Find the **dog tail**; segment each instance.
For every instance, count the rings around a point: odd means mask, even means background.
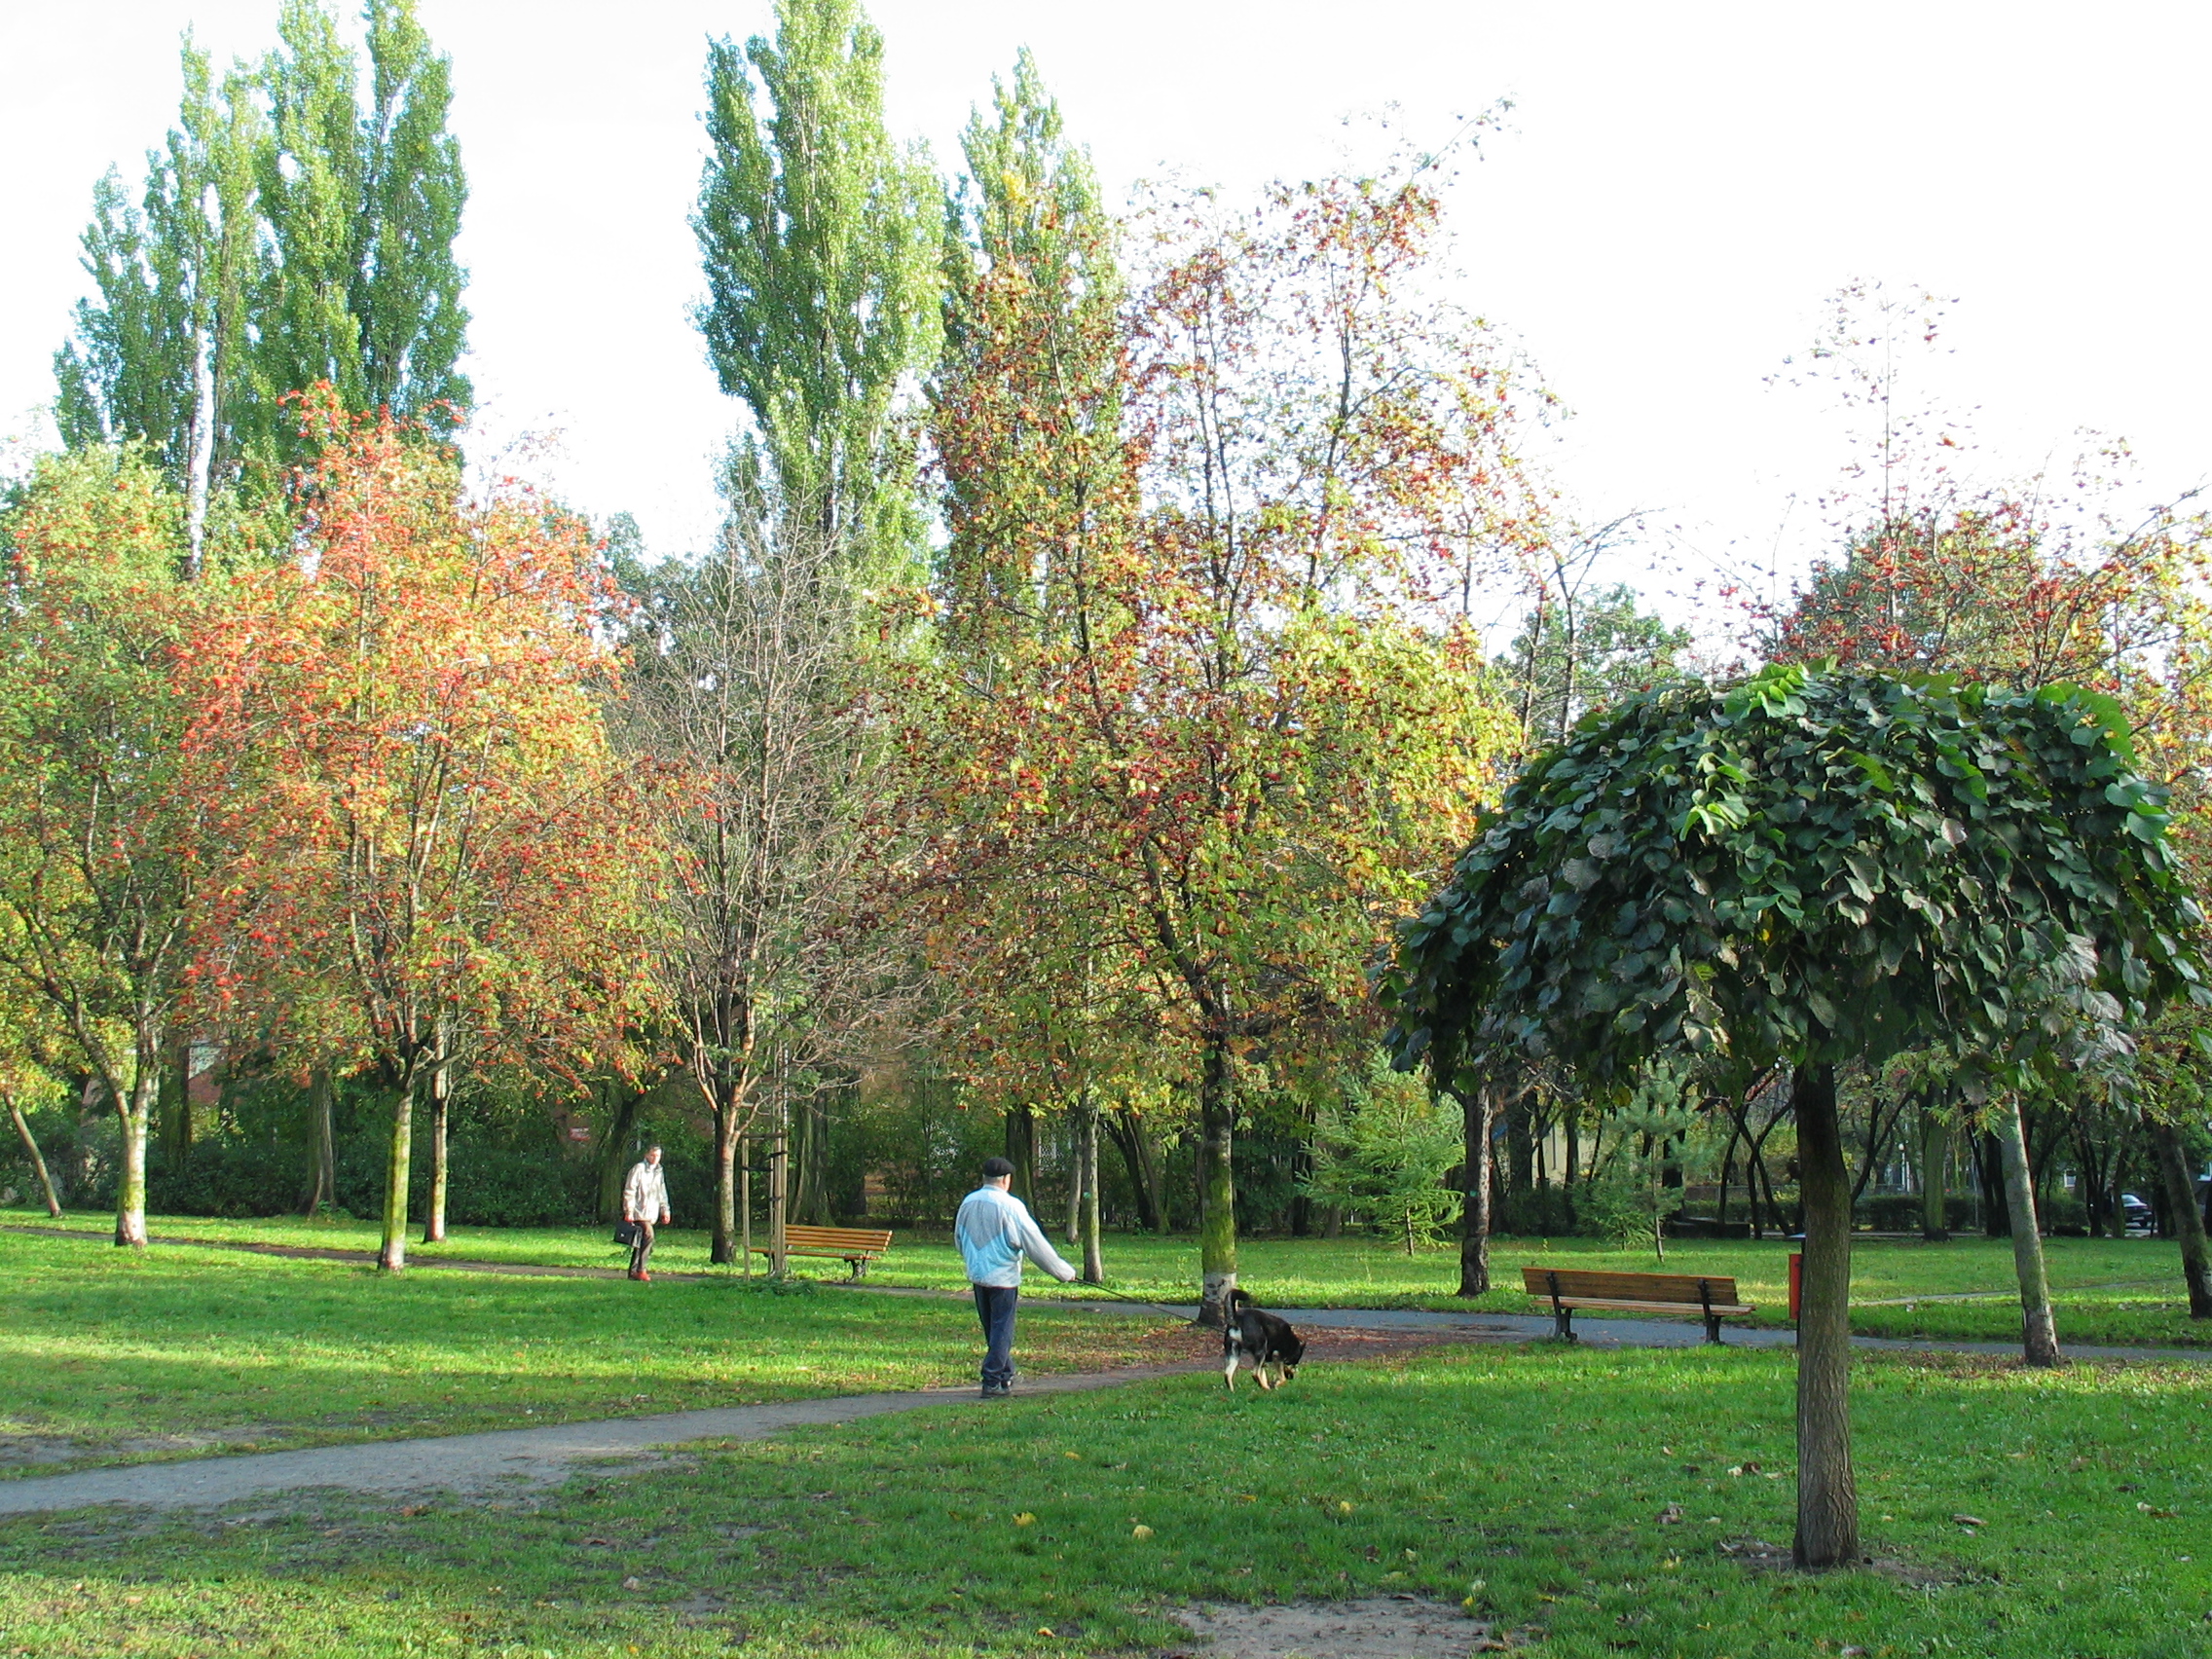
[[[1240,1306],[1255,1305],[1254,1300],[1241,1286],[1231,1288],[1228,1298],[1229,1307],[1233,1309]]]

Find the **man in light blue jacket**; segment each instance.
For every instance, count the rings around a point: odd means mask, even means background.
[[[981,1397],[986,1400],[1007,1398],[1014,1376],[1013,1349],[1016,1308],[1024,1256],[1064,1283],[1075,1279],[1078,1273],[1053,1251],[1024,1204],[1009,1191],[1014,1166],[1005,1158],[993,1157],[983,1163],[983,1185],[965,1198],[956,1217],[954,1233],[972,1286],[987,1347],[981,1374]]]

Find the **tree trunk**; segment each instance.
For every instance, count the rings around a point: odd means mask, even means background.
[[[405,1269],[411,1173],[412,1084],[404,1084],[392,1091],[392,1126],[389,1144],[381,1246],[378,1261],[379,1270],[396,1272]]]
[[[442,1033],[430,1076],[430,1147],[432,1162],[424,1243],[437,1243],[446,1240],[446,1215],[449,1179],[449,1145],[451,1062]]]
[[[1517,1090],[1505,1107],[1507,1154],[1504,1168],[1505,1226],[1509,1234],[1524,1235],[1536,1220],[1531,1205],[1534,1159],[1534,1145],[1530,1130],[1527,1088]]]
[[[1475,1088],[1472,1100],[1462,1099],[1465,1149],[1463,1168],[1466,1195],[1462,1218],[1459,1297],[1478,1297],[1492,1289],[1488,1244],[1491,1227],[1492,1124],[1494,1111],[1494,1089],[1486,1082]]]
[[[1011,1188],[1013,1194],[1034,1212],[1036,1207],[1035,1118],[1031,1107],[1025,1103],[1005,1110],[1005,1155],[1014,1167]]]
[[[768,1171],[768,1251],[770,1275],[780,1279],[786,1275],[788,1267],[787,1240],[790,1116],[787,1096],[779,1087],[774,1111]]]
[[[193,1134],[192,1104],[190,1094],[191,1068],[191,1040],[185,1037],[171,1047],[166,1073],[164,1092],[166,1096],[162,1109],[161,1140],[166,1161],[172,1169],[180,1169],[188,1157]]]
[[[1082,1209],[1083,1282],[1095,1285],[1104,1283],[1102,1254],[1098,1169],[1099,1116],[1096,1106],[1086,1100],[1079,1119],[1079,1172],[1084,1198]]]
[[[62,1211],[48,1167],[23,1112],[14,1092],[4,1094],[9,1115],[35,1171],[50,1217],[56,1220],[61,1219]]]
[[[1797,1121],[1801,1197],[1805,1219],[1798,1345],[1797,1404],[1798,1505],[1793,1556],[1799,1568],[1818,1570],[1856,1564],[1861,1558],[1857,1498],[1850,1448],[1848,1386],[1851,1349],[1849,1324],[1851,1185],[1843,1150],[1832,1064],[1802,1063],[1792,1075],[1792,1099]]]
[[[1201,1298],[1197,1323],[1218,1328],[1226,1324],[1228,1297],[1236,1284],[1237,1266],[1233,1158],[1235,1113],[1233,1060],[1227,1037],[1210,1033],[1205,1042],[1200,1088],[1200,1137],[1198,1165],[1200,1203]]]
[[[1137,1114],[1124,1107],[1106,1120],[1105,1127],[1123,1157],[1138,1212],[1139,1225],[1144,1231],[1164,1233],[1163,1206],[1159,1190],[1158,1161]]]
[[[2180,1248],[2191,1315],[2194,1319],[2212,1319],[2212,1257],[2208,1257],[2206,1233],[2180,1131],[2176,1125],[2155,1120],[2145,1113],[2143,1122],[2159,1172],[2166,1201],[2159,1208],[2170,1216]]]
[[[1947,1161],[1949,1126],[1925,1103],[1920,1114],[1920,1171],[1923,1187],[1923,1239],[1930,1242],[1949,1241],[1946,1205]]]
[[[612,1117],[600,1149],[598,1218],[603,1225],[611,1225],[620,1219],[621,1197],[628,1161],[628,1142],[643,1096],[642,1092],[618,1082],[608,1082],[609,1090],[619,1090]]]
[[[1725,1150],[1718,1180],[1715,1220],[1718,1231],[1724,1237],[1728,1211],[1729,1193],[1734,1179],[1735,1149],[1742,1132],[1741,1124],[1732,1109],[1729,1114],[1731,1127]]]
[[[1074,1146],[1072,1150],[1063,1238],[1071,1246],[1080,1244],[1084,1198],[1086,1187],[1082,1150],[1083,1129],[1080,1120],[1084,1108],[1079,1105],[1074,1114]]]
[[[1983,1210],[1983,1225],[1985,1235],[1992,1238],[2006,1236],[2010,1233],[2010,1218],[2004,1169],[2004,1156],[1995,1135],[1984,1130],[1976,1144],[1976,1168]]]
[[[125,1108],[119,1112],[122,1135],[122,1167],[119,1179],[115,1237],[116,1245],[142,1249],[148,1241],[145,1217],[148,1125],[144,1115]]]
[[[2006,1180],[2008,1212],[2011,1221],[2011,1238],[2022,1309],[2024,1357],[2031,1366],[2055,1366],[2062,1362],[2053,1321],[2024,1130],[2017,1094],[2009,1095],[1995,1113],[1993,1126]]]
[[[726,1098],[714,1116],[715,1138],[714,1145],[715,1195],[710,1255],[712,1265],[730,1265],[736,1260],[738,1224],[737,1165],[740,1141],[738,1101]]]
[[[328,1067],[319,1067],[312,1074],[310,1088],[310,1108],[315,1139],[315,1166],[314,1187],[308,1212],[312,1217],[327,1205],[335,1206],[335,1083]]]

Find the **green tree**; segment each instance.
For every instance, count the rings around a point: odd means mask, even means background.
[[[743,401],[751,421],[732,461],[739,500],[775,498],[811,521],[815,537],[865,562],[908,554],[918,545],[919,520],[913,491],[914,433],[897,411],[902,382],[934,361],[938,338],[934,177],[921,158],[898,153],[881,118],[883,40],[853,0],[779,0],[777,37],[710,44],[706,123],[711,149],[694,222],[710,291],[697,315],[723,391]]]
[[[1532,744],[1559,743],[1590,710],[1610,706],[1635,693],[1679,678],[1678,658],[1691,643],[1690,631],[1641,609],[1637,591],[1624,583],[1604,587],[1585,595],[1567,584],[1546,587],[1525,616],[1522,630],[1495,663],[1509,683]]]
[[[252,71],[240,64],[218,80],[205,54],[185,42],[180,115],[134,208],[113,170],[96,185],[84,260],[97,296],[78,305],[75,337],[56,353],[57,422],[69,446],[141,440],[187,500],[187,563],[199,559],[210,505],[253,459],[296,459],[308,453],[297,417],[280,407],[281,395],[328,381],[349,409],[387,408],[448,429],[470,401],[470,387],[456,367],[464,344],[463,274],[451,251],[466,192],[455,138],[446,130],[451,74],[416,20],[414,0],[370,0],[365,10],[368,102],[363,105],[359,57],[334,16],[313,0],[287,0],[278,22],[282,47]]]
[[[7,538],[6,595],[0,610],[0,969],[18,993],[44,1002],[71,1058],[95,1080],[118,1117],[122,1145],[115,1242],[144,1245],[146,1151],[165,1048],[182,986],[203,816],[181,787],[185,710],[175,682],[173,650],[183,632],[182,502],[137,449],[86,448],[43,462],[0,517]]]
[[[458,369],[469,316],[461,299],[465,276],[452,252],[467,192],[457,141],[446,128],[452,93],[449,59],[435,53],[417,19],[415,0],[366,0],[367,86],[334,15],[314,0],[286,0],[279,21],[280,48],[262,67],[273,136],[261,149],[258,172],[272,264],[257,316],[255,417],[263,438],[280,455],[303,455],[313,446],[276,399],[327,381],[345,408],[358,412],[384,410],[434,432],[450,431],[470,403],[472,387]]]
[[[1462,1160],[1463,1120],[1460,1107],[1416,1081],[1393,1072],[1380,1056],[1362,1075],[1347,1079],[1344,1105],[1325,1105],[1315,1115],[1312,1171],[1302,1187],[1312,1198],[1340,1204],[1402,1244],[1409,1256],[1456,1217],[1463,1198],[1444,1183],[1444,1176]]]
[[[1136,496],[1124,428],[1124,385],[1120,310],[1126,292],[1115,252],[1116,234],[1086,154],[1066,140],[1059,111],[1024,51],[1010,84],[995,81],[992,118],[976,111],[962,136],[967,173],[947,209],[944,244],[944,347],[931,389],[931,437],[942,471],[948,538],[938,564],[944,643],[964,658],[978,686],[989,686],[1011,651],[1071,626],[1087,547],[1100,536],[1126,535]]]
[[[138,441],[157,458],[170,484],[187,497],[187,559],[196,562],[202,549],[209,494],[231,479],[240,460],[240,432],[251,391],[252,310],[264,277],[256,165],[269,135],[250,76],[236,68],[217,85],[208,57],[187,40],[180,53],[184,90],[178,121],[162,151],[150,153],[141,207],[132,208],[113,168],[95,186],[93,220],[83,237],[84,264],[98,297],[78,302],[75,339],[55,353],[57,425],[70,448]]]
[[[1514,786],[1436,899],[1402,930],[1399,955],[1381,982],[1400,1061],[1456,1080],[1495,1050],[1561,1053],[1601,1081],[1678,1050],[1790,1066],[1807,1238],[1799,1350],[1797,1562],[1818,1568],[1855,1562],[1860,1550],[1847,1416],[1850,1189],[1836,1104],[1835,1066],[1923,1047],[1948,1050],[1969,1096],[2012,1089],[2060,1059],[2085,1064],[2128,1048],[2128,1030],[2176,991],[2205,999],[2193,940],[2201,918],[2169,856],[2161,793],[2139,778],[2115,704],[2068,687],[2022,693],[1775,667],[1725,692],[1695,685],[1642,695],[1537,759]]]

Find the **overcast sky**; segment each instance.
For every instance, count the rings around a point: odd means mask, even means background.
[[[1767,382],[1819,326],[1825,297],[1855,276],[1956,295],[1946,355],[1927,370],[1957,403],[1979,405],[1985,470],[2034,467],[2087,426],[2132,439],[2150,490],[2172,494],[2212,472],[2212,336],[2204,297],[2204,93],[2212,8],[2177,5],[1488,3],[1124,0],[1113,5],[880,0],[892,127],[950,164],[967,112],[1027,44],[1113,195],[1163,173],[1240,189],[1328,166],[1346,138],[1342,118],[1395,103],[1416,131],[1438,133],[1502,96],[1516,105],[1450,201],[1466,302],[1511,331],[1569,409],[1549,463],[1589,519],[1646,507],[1679,574],[1651,580],[1675,591],[1714,566],[1803,557],[1820,542],[1811,500],[1831,485],[1845,457],[1814,395]],[[472,373],[487,440],[557,430],[554,482],[579,507],[636,512],[657,551],[696,546],[712,520],[711,461],[732,424],[686,315],[702,285],[686,217],[698,182],[704,41],[771,27],[767,3],[422,0],[425,27],[454,60],[457,129],[472,189],[461,252],[470,271]],[[75,249],[96,175],[119,163],[134,188],[177,103],[176,40],[188,25],[222,58],[272,45],[276,0],[0,0],[0,440],[34,435],[80,278]]]

